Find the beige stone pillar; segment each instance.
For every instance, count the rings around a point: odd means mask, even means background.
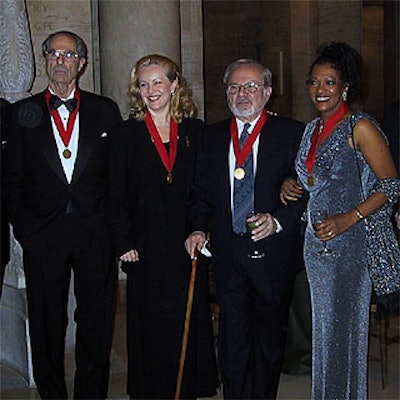
[[[154,0],[150,1],[134,0],[129,1],[121,0],[103,0],[98,2],[99,14],[99,33],[101,76],[101,93],[112,98],[119,104],[123,116],[127,117],[129,113],[129,99],[127,94],[129,88],[130,72],[135,62],[141,57],[147,54],[156,53],[164,55],[172,59],[179,64],[180,60],[181,35],[180,30],[180,0]]]
[[[183,74],[187,80],[193,92],[194,99],[199,109],[199,118],[204,119],[204,68],[203,45],[203,25],[202,0],[182,0],[180,3],[181,27],[181,62]]]
[[[32,371],[28,327],[28,321],[26,301],[25,278],[22,266],[22,250],[19,244],[14,238],[11,229],[11,240],[10,245],[11,259],[6,268],[4,280],[3,292],[0,304],[0,366],[4,366],[16,376],[18,380],[22,380],[32,386],[34,385]],[[33,54],[26,10],[25,0],[0,0],[0,35],[1,39],[0,54],[0,96],[7,99],[12,103],[29,96],[34,76]]]

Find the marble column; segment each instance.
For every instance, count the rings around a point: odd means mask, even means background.
[[[101,94],[111,97],[119,104],[122,113],[125,118],[129,115],[129,99],[128,94],[131,70],[135,62],[141,57],[147,54],[154,53],[165,55],[178,63],[182,62],[180,48],[181,42],[180,7],[179,0],[126,1],[122,0],[106,1],[98,1],[99,19],[99,32],[101,75]]]
[[[202,0],[183,1],[180,4],[181,38],[181,59],[182,71],[190,86],[193,92],[193,96],[199,110],[199,118],[204,119],[204,75],[203,34],[203,25]]]
[[[26,302],[25,280],[22,265],[22,249],[11,234],[11,260],[7,266],[5,275],[3,292],[0,304],[0,365],[7,367],[23,378],[30,386],[34,385],[31,363]],[[34,70],[33,53],[26,9],[25,0],[0,0],[0,34],[1,38],[0,55],[1,62],[0,69],[0,96],[12,102],[16,101],[29,96],[34,77]]]

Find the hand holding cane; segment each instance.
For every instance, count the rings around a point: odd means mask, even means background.
[[[182,385],[183,371],[185,362],[188,337],[190,325],[191,314],[193,303],[193,297],[197,266],[198,252],[196,248],[192,262],[191,273],[189,285],[187,302],[185,322],[184,323],[184,331],[182,341],[181,352],[179,366],[175,395],[174,399],[179,399]]]

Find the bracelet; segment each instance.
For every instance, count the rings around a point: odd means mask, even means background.
[[[362,213],[359,209],[360,208],[355,207],[356,214],[359,219],[360,220],[364,219],[364,215]]]

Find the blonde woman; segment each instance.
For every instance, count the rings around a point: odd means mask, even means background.
[[[136,62],[131,75],[131,118],[122,124],[113,137],[110,172],[111,183],[112,225],[118,255],[124,263],[124,269],[127,275],[128,388],[130,398],[174,398],[183,331],[191,261],[183,246],[186,235],[186,210],[193,177],[197,151],[197,142],[204,125],[196,116],[197,110],[187,85],[177,65],[168,58],[158,55],[148,55]],[[191,323],[181,395],[182,399],[212,396],[216,393],[217,379],[208,297],[206,269],[200,265],[197,272],[194,306]]]

